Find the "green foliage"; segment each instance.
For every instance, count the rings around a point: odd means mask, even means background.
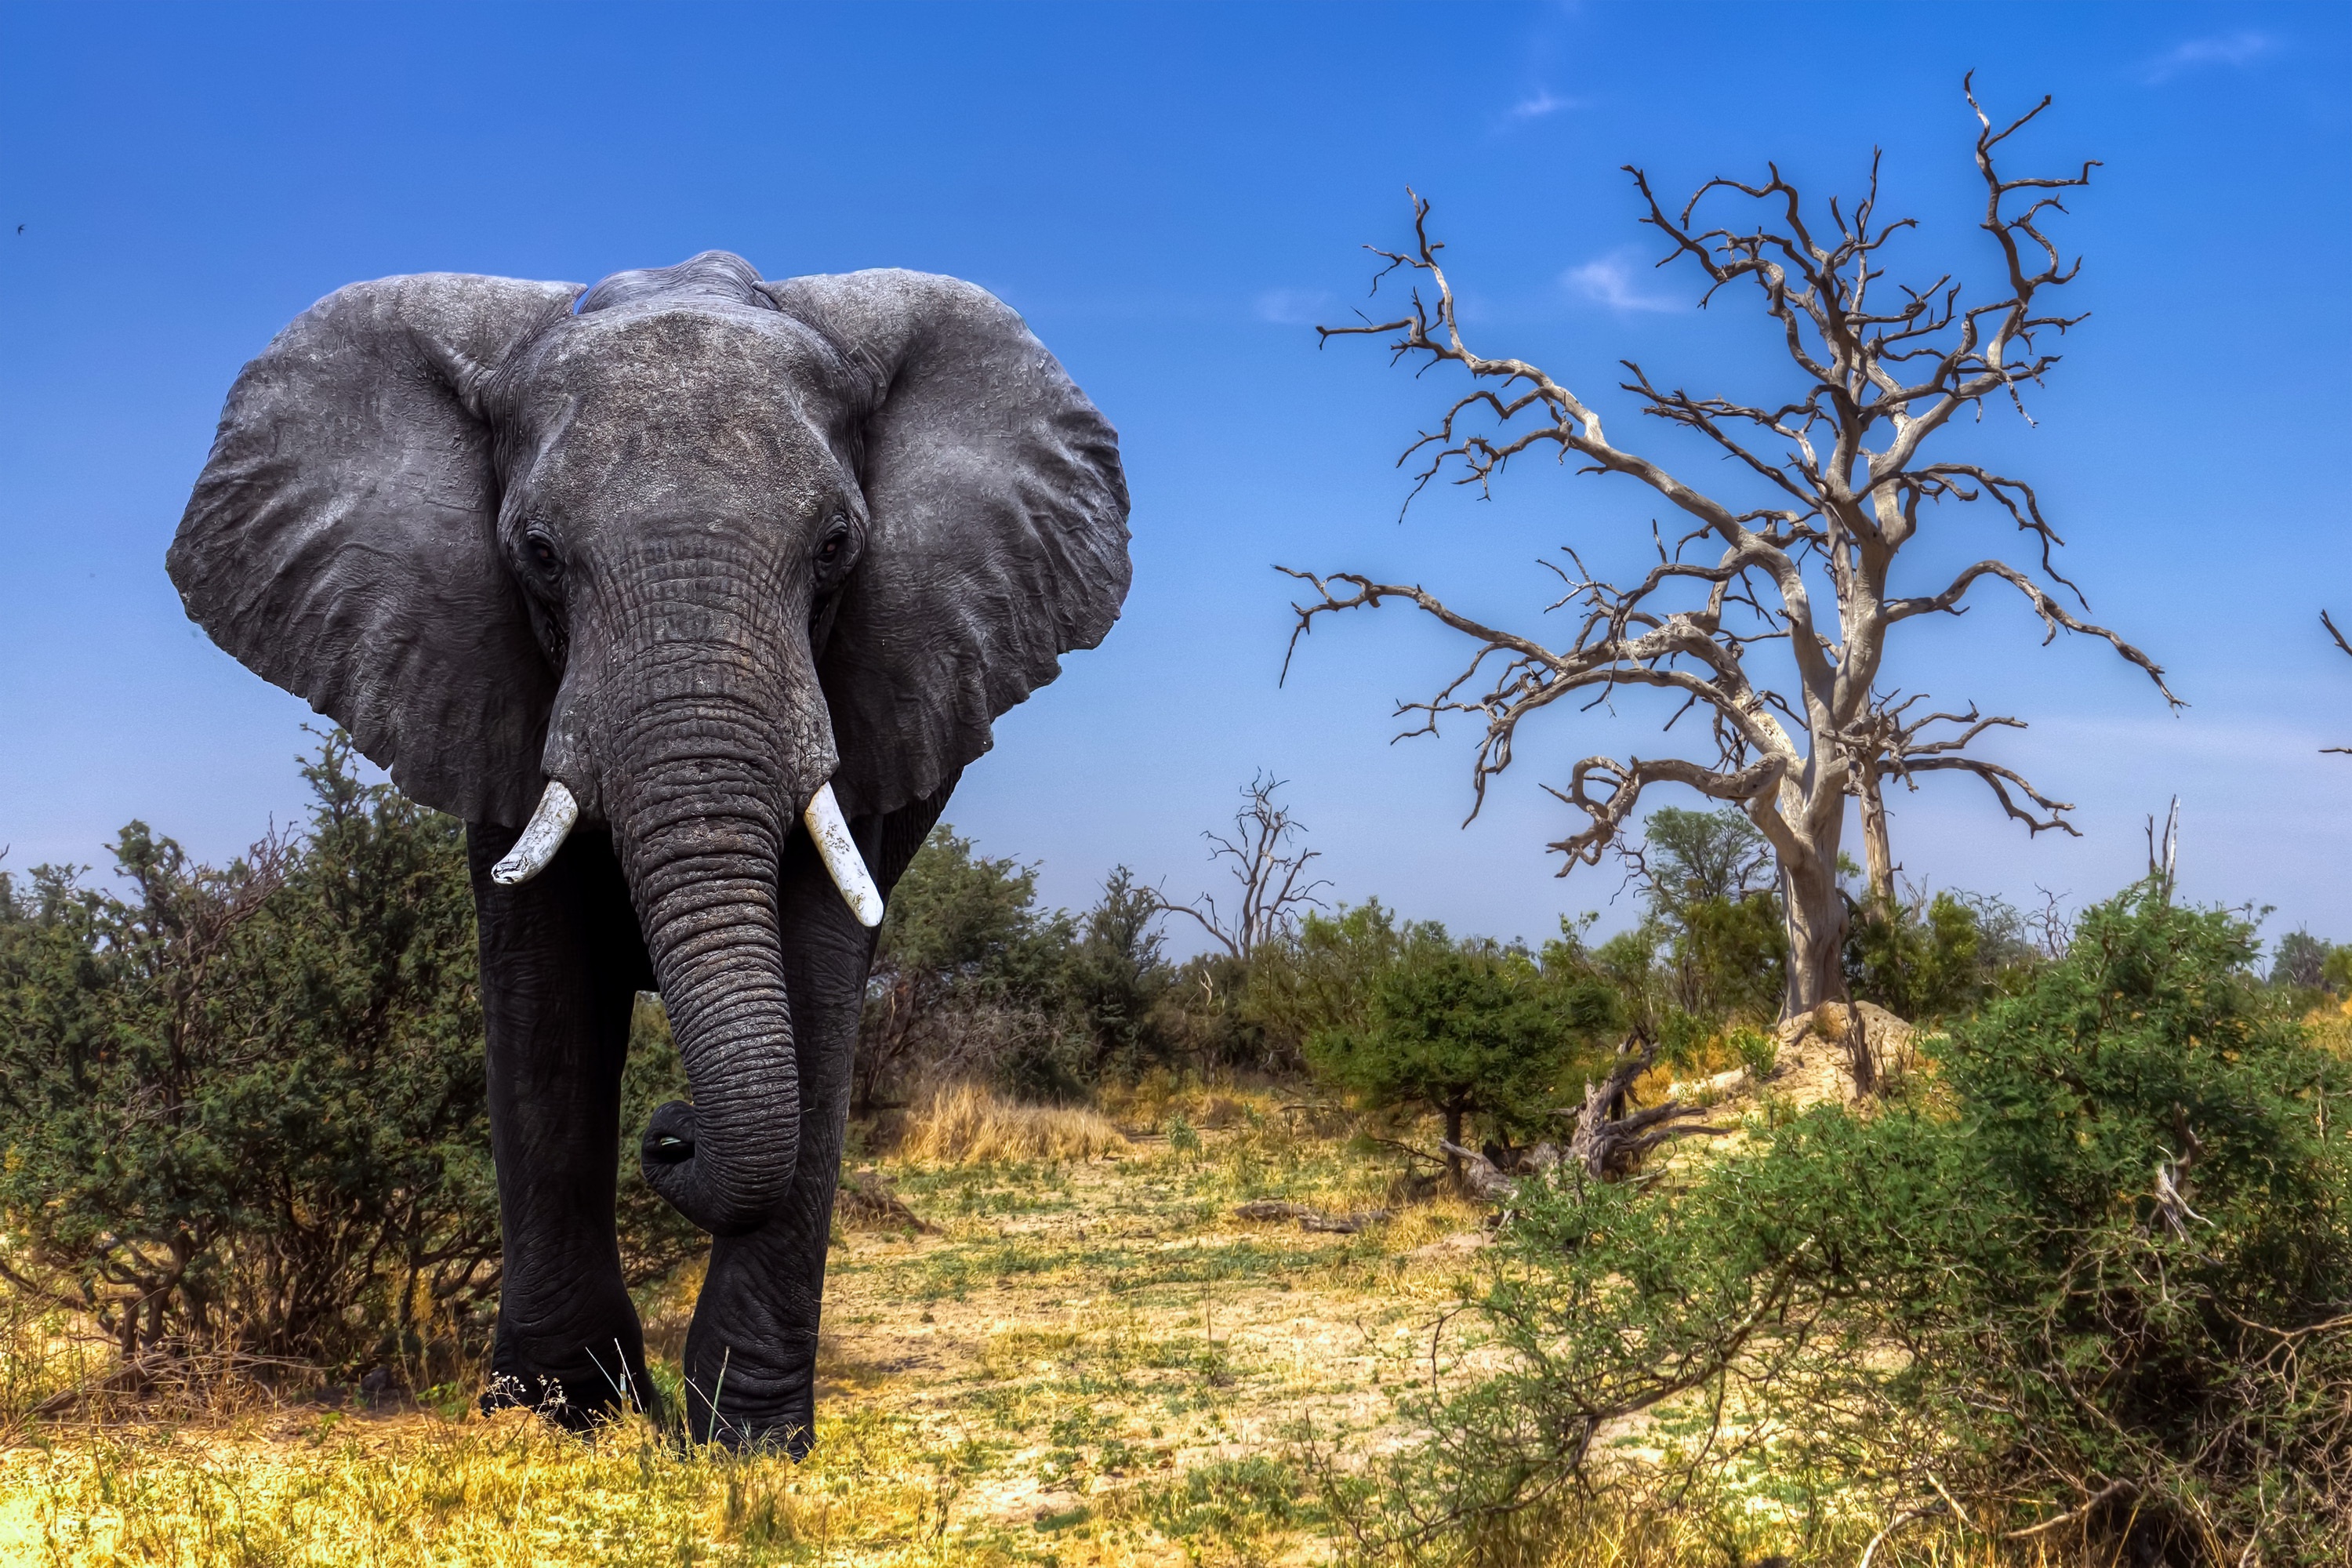
[[[1067,963],[1065,984],[1067,1001],[1089,1047],[1087,1065],[1093,1074],[1131,1077],[1150,1066],[1168,1064],[1173,1037],[1160,1008],[1171,1000],[1176,975],[1161,953],[1163,937],[1156,930],[1162,905],[1154,891],[1137,884],[1129,868],[1120,865],[1108,877],[1100,900],[1082,917]]]
[[[1667,1060],[1679,1064],[1689,1049],[1734,1020],[1760,1025],[1778,1018],[1785,987],[1787,941],[1784,910],[1771,885],[1773,861],[1768,841],[1737,809],[1704,812],[1663,808],[1647,818],[1643,846],[1629,856],[1643,887],[1644,916],[1635,928],[1613,936],[1589,955],[1590,967],[1621,995],[1631,1021],[1663,1047]]]
[[[2352,1142],[2328,1105],[2352,1089],[2347,1064],[2311,1044],[2252,976],[2252,931],[2228,913],[2179,910],[2145,889],[2087,914],[2069,954],[1937,1046],[1930,1086],[1867,1117],[1820,1106],[1672,1187],[1580,1184],[1571,1173],[1523,1196],[1507,1266],[1481,1305],[1512,1369],[1416,1412],[1436,1436],[1389,1470],[1389,1531],[1407,1540],[1434,1517],[1466,1525],[1475,1553],[1540,1538],[1563,1479],[1717,1510],[1727,1540],[1753,1536],[1760,1486],[1790,1514],[1780,1550],[1851,1552],[1855,1521],[1960,1500],[1978,1530],[2019,1530],[2082,1510],[2064,1538],[2129,1550],[2132,1561],[2232,1561],[2257,1541],[2272,1562],[2335,1563],[2352,1552]],[[1596,1441],[1606,1424],[1651,1409],[1662,1465],[1621,1465]]]
[[[1746,1025],[1734,1026],[1728,1033],[1727,1041],[1754,1080],[1760,1082],[1769,1077],[1778,1063],[1778,1042],[1775,1036],[1761,1029]]]
[[[1680,910],[1669,949],[1671,994],[1685,1012],[1710,1021],[1732,1017],[1767,1022],[1778,1016],[1784,993],[1788,946],[1784,915],[1779,899],[1768,893],[1752,893],[1738,900],[1711,899],[1690,903]]]
[[[1467,1119],[1475,1118],[1488,1134],[1504,1138],[1545,1128],[1547,1113],[1560,1103],[1570,1068],[1616,1020],[1615,999],[1606,987],[1583,971],[1547,972],[1525,951],[1475,942],[1407,948],[1373,974],[1367,988],[1360,1022],[1326,1026],[1309,1038],[1306,1052],[1318,1069],[1377,1108],[1423,1107],[1444,1117],[1447,1141],[1463,1144]]]
[[[0,1198],[19,1283],[86,1304],[131,1353],[174,1342],[234,1339],[249,1348],[346,1363],[415,1348],[430,1318],[471,1321],[494,1288],[498,1248],[494,1182],[488,1163],[472,912],[460,826],[357,778],[348,742],[337,733],[303,767],[316,801],[305,836],[265,842],[226,869],[202,867],[139,822],[124,829],[115,851],[121,892],[88,888],[71,868],[36,868],[26,889],[0,876]]]
[[[1264,944],[1253,955],[1246,982],[1244,1007],[1246,1016],[1303,1063],[1307,1040],[1327,1030],[1360,1028],[1367,1023],[1374,981],[1399,963],[1424,959],[1450,945],[1444,929],[1434,921],[1402,921],[1376,899],[1330,913],[1308,911],[1296,933]]]
[[[1769,843],[1744,813],[1733,808],[1704,812],[1665,806],[1652,813],[1644,821],[1644,844],[1638,859],[1651,909],[1669,921],[1679,921],[1687,909],[1705,903],[1735,904],[1772,886],[1775,863]]]
[[[975,854],[971,842],[943,823],[934,829],[891,893],[878,937],[861,1025],[854,1083],[855,1106],[861,1115],[911,1089],[919,1078],[1019,1077],[1069,1056],[1056,1016],[1072,934],[1066,916],[1043,916],[1034,904],[1035,868]],[[1044,1076],[1066,1076],[1056,1067]]]
[[[2026,982],[2037,962],[2017,910],[1998,899],[1941,891],[1923,903],[1917,900],[1889,909],[1866,904],[1853,910],[1843,955],[1847,983],[1854,997],[1877,1004],[1906,1020],[1951,1019],[1967,1015],[1995,995],[2016,990]]]

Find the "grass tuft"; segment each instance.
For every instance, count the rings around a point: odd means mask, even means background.
[[[1103,1115],[1087,1109],[1030,1106],[1006,1100],[982,1086],[966,1083],[939,1089],[909,1116],[898,1154],[908,1163],[939,1167],[1088,1161],[1124,1150],[1129,1141]]]

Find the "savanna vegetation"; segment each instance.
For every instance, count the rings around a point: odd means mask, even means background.
[[[1877,904],[1856,878],[1844,969],[1854,997],[1919,1024],[1872,1097],[1809,1094],[1791,1064],[1821,1047],[1777,1018],[1780,918],[1764,845],[1738,814],[1656,811],[1638,853],[1641,919],[1601,943],[1573,921],[1539,945],[1459,936],[1376,904],[1285,907],[1242,954],[1169,955],[1164,897],[1117,871],[1087,910],[1041,910],[1033,870],[939,828],[891,902],[868,992],[854,1154],[837,1214],[818,1457],[688,1453],[637,1417],[585,1444],[472,1407],[497,1267],[460,834],[356,773],[333,736],[310,757],[310,821],[216,868],[133,824],[110,879],[49,867],[0,882],[7,1276],[5,1546],[52,1562],[1242,1561],[1305,1558],[1497,1563],[2075,1562],[2336,1562],[2352,1536],[2352,1162],[2340,1115],[2352,1071],[2345,950],[2299,931],[2262,948],[2243,914],[2178,908],[2154,881],[2082,914],[2070,931],[1955,893]],[[703,1244],[625,1167],[624,1238],[656,1354],[676,1355]],[[1595,1083],[1624,1085],[1618,1118],[1683,1099],[1726,1136],[1660,1148],[1604,1179],[1558,1153]],[[646,999],[632,1047],[631,1116],[678,1091],[658,1003]]]
[[[362,778],[340,734],[309,756],[310,819],[216,868],[134,822],[106,872],[40,866],[0,879],[0,1555],[54,1563],[1433,1563],[1496,1568],[2343,1563],[2352,1555],[2352,948],[2177,900],[2168,837],[2143,882],[2076,911],[1904,884],[1888,838],[1884,784],[1960,771],[2032,828],[2071,831],[2060,804],[1967,746],[2011,719],[1927,713],[1874,684],[1892,630],[1991,579],[2164,682],[2147,655],[2059,605],[2050,529],[2025,484],[1920,447],[2041,384],[2073,273],[2038,227],[2090,173],[2008,181],[1994,162],[2030,115],[1975,143],[2006,291],[1966,308],[1947,284],[1864,292],[1909,225],[1850,203],[1807,232],[1794,189],[1709,184],[1701,198],[1763,198],[1773,227],[1702,230],[1639,188],[1652,225],[1715,286],[1756,287],[1802,374],[1788,402],[1752,406],[1633,380],[1642,410],[1720,448],[1769,504],[1713,499],[1620,445],[1562,382],[1465,347],[1426,222],[1391,261],[1434,292],[1373,332],[1475,379],[1423,455],[1483,487],[1521,449],[1567,449],[1672,501],[1696,530],[1633,587],[1570,580],[1581,631],[1559,649],[1463,618],[1420,588],[1312,575],[1298,625],[1402,597],[1478,644],[1468,672],[1416,712],[1482,716],[1478,788],[1504,769],[1516,725],[1570,691],[1653,686],[1714,718],[1712,763],[1587,761],[1562,796],[1588,824],[1555,848],[1623,858],[1637,918],[1601,939],[1589,916],[1527,940],[1450,930],[1376,900],[1334,900],[1272,773],[1254,778],[1210,850],[1233,884],[1181,902],[1118,867],[1083,910],[1042,908],[1034,868],[939,826],[890,898],[868,983],[830,1263],[815,1455],[695,1449],[634,1413],[582,1439],[475,1402],[499,1278],[462,830]],[[656,1380],[672,1384],[706,1241],[646,1189],[625,1144],[620,1227]],[[1934,594],[1890,590],[1895,553],[1939,503],[1986,500],[2034,540],[2035,570],[1981,562]],[[631,1043],[624,1139],[685,1087],[657,997],[642,998]],[[1840,851],[1848,801],[1860,808],[1866,868]],[[1790,652],[1792,678],[1763,685],[1767,644]],[[1698,809],[1641,798],[1669,784],[1697,791]]]

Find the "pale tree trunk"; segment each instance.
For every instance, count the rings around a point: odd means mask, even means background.
[[[1783,856],[1781,862],[1782,891],[1790,947],[1783,1018],[1800,1016],[1827,1003],[1843,1001],[1843,949],[1846,928],[1845,903],[1836,885],[1834,847],[1826,855]]]
[[[1861,769],[1860,818],[1864,840],[1870,903],[1882,912],[1893,910],[1895,901],[1894,872],[1882,779],[1876,769],[1864,764]]]

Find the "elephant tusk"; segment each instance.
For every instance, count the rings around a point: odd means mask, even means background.
[[[579,805],[568,788],[559,781],[551,780],[527,826],[508,855],[495,865],[490,875],[496,883],[511,886],[527,881],[543,870],[562,847],[578,818]]]
[[[818,789],[803,814],[803,820],[829,874],[860,923],[868,928],[878,926],[884,916],[884,901],[851,835],[829,782]]]

